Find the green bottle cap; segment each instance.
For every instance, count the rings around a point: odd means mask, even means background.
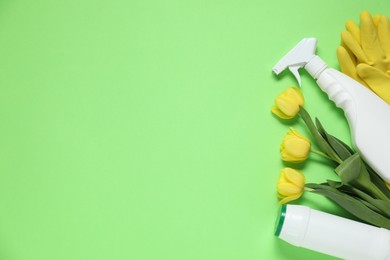
[[[286,210],[287,206],[283,204],[280,208],[278,216],[275,223],[275,230],[274,235],[278,237],[279,237],[281,231],[283,226],[286,214]]]

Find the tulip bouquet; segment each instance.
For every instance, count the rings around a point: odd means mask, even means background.
[[[281,198],[280,203],[283,204],[299,198],[304,191],[311,192],[325,196],[333,201],[358,218],[368,223],[378,226],[390,229],[390,191],[387,185],[363,160],[358,153],[346,144],[326,131],[323,126],[317,118],[313,121],[308,113],[304,108],[304,98],[300,90],[295,87],[289,87],[275,99],[275,104],[271,110],[275,116],[285,119],[291,119],[298,115],[303,121],[311,134],[311,137],[321,150],[313,150],[310,139],[300,134],[293,127],[285,136],[280,148],[282,160],[291,163],[301,163],[307,159],[310,152],[317,154],[326,158],[335,166],[335,172],[338,177],[336,180],[326,180],[326,182],[318,184],[312,183],[307,183],[303,174],[298,170],[288,167],[284,168],[281,172],[277,185],[278,197]]]

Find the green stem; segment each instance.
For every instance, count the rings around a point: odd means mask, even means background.
[[[328,159],[336,162],[340,164],[343,162],[341,160],[337,160],[337,158],[332,158],[326,154],[322,152],[317,150],[311,149],[311,152],[321,156]]]
[[[304,191],[311,192],[316,191],[313,189],[305,186],[304,189]]]

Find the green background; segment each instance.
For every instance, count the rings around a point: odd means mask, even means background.
[[[280,160],[279,145],[289,126],[273,117],[269,111],[277,94],[297,82],[287,72],[276,78],[271,72],[273,65],[303,37],[318,37],[318,54],[332,67],[338,67],[335,52],[340,40],[339,36],[347,19],[358,21],[361,10],[390,15],[390,2],[361,0],[355,1],[325,0],[316,1],[206,0],[125,1],[75,0],[60,1],[46,0],[0,0],[0,260],[73,260],[132,259],[136,260],[251,259],[334,259],[328,256],[290,245],[274,237],[273,230],[278,207],[275,187],[279,172],[284,165]],[[313,116],[318,116],[330,132],[349,142],[347,124],[342,114],[319,89],[308,75],[302,71],[303,91],[307,101],[305,106]],[[309,181],[318,182],[335,177],[327,161],[315,156],[300,167]],[[297,203],[344,216],[349,215],[318,195],[306,194]],[[292,125],[304,134],[308,134],[299,120]]]

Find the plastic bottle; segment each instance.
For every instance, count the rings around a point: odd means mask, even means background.
[[[305,248],[344,259],[359,260],[390,260],[390,230],[380,228],[315,210],[305,206],[295,205],[282,205],[275,227],[275,235],[281,239],[293,245]]]
[[[344,74],[334,69],[328,68],[325,62],[315,54],[317,40],[314,38],[306,38],[301,41],[274,66],[273,70],[275,74],[279,74],[288,67],[297,79],[301,86],[301,81],[298,69],[304,67],[313,78],[317,79],[317,83],[323,91],[327,93],[330,99],[339,107],[343,109],[349,124],[354,145],[364,159],[386,182],[390,183],[390,161],[389,157],[390,141],[389,135],[390,131],[390,106],[379,97],[358,82]]]

